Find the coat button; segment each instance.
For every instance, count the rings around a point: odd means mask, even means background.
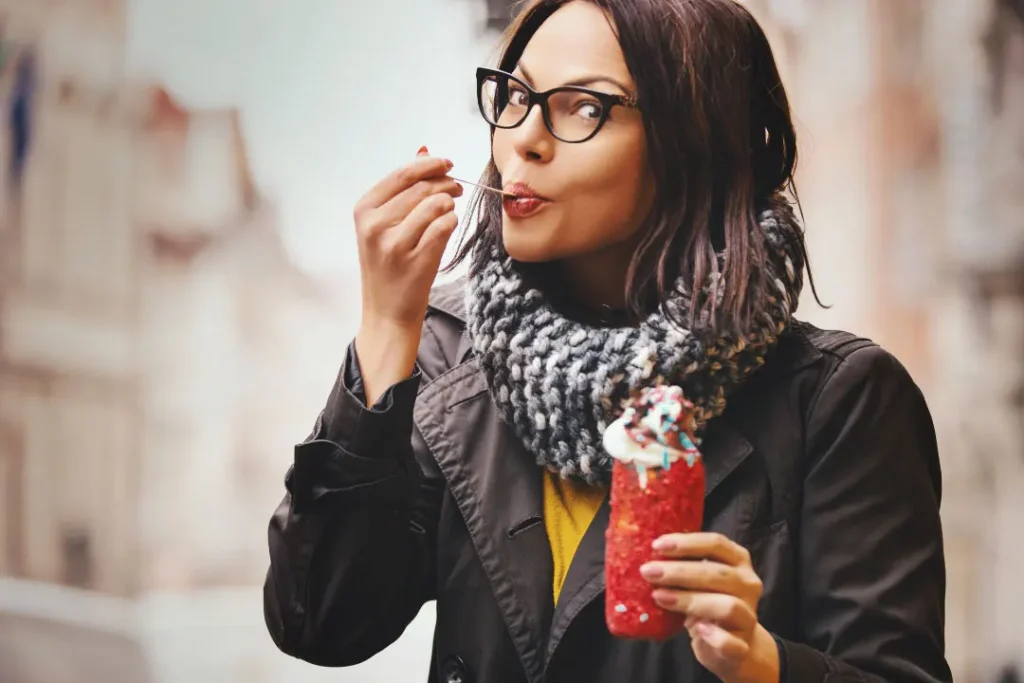
[[[440,669],[440,680],[444,683],[473,683],[466,666],[464,662],[459,656],[451,655],[446,658],[443,662]]]

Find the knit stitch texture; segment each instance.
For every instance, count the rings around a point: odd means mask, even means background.
[[[798,224],[789,205],[781,202],[758,216],[769,252],[766,291],[751,291],[750,296],[761,297],[763,314],[743,334],[718,337],[707,343],[705,337],[673,324],[662,309],[654,312],[636,327],[604,328],[584,325],[559,314],[540,290],[527,284],[509,257],[495,253],[485,266],[470,274],[467,290],[468,331],[502,418],[535,456],[539,464],[568,477],[576,477],[594,485],[610,481],[612,460],[600,445],[604,429],[621,411],[624,400],[641,387],[667,383],[680,386],[695,408],[699,435],[709,421],[724,411],[727,397],[764,363],[764,358],[793,318],[802,285],[803,261]],[[691,299],[686,287],[678,283],[667,306],[677,310],[679,319],[687,319]],[[722,300],[716,272],[705,286],[705,294]]]

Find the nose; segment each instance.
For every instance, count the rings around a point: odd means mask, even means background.
[[[522,159],[544,163],[550,160],[554,152],[555,140],[546,127],[541,106],[533,105],[528,113],[526,119],[517,127],[506,131],[513,136],[513,148]]]

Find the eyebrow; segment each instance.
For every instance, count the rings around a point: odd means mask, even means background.
[[[632,90],[622,83],[615,79],[607,76],[591,75],[587,75],[564,83],[561,87],[571,86],[584,87],[588,87],[602,82],[615,86],[628,96],[632,96]],[[535,82],[523,64],[519,63],[517,67],[522,73],[524,78],[531,86],[535,86]]]

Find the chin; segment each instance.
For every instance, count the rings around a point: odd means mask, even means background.
[[[513,260],[524,263],[543,263],[558,260],[561,256],[556,244],[553,244],[552,236],[549,231],[545,230],[539,226],[527,228],[512,224],[506,219],[502,232],[503,245],[507,253]]]

